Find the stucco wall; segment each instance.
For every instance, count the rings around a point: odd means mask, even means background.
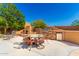
[[[79,44],[79,31],[64,31],[64,35],[63,33],[64,36],[64,40],[74,43],[75,43]]]

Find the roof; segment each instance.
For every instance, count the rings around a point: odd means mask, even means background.
[[[67,30],[79,30],[79,26],[50,26],[47,28],[52,28],[54,30],[60,29]]]

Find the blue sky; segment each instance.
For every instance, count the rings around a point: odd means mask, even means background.
[[[77,19],[79,19],[79,4],[77,3],[71,3],[73,4],[69,3],[17,3],[16,5],[18,9],[22,10],[21,11],[25,16],[26,22],[29,22],[30,23],[35,20],[42,19],[44,20],[47,25],[52,26],[67,26],[71,24],[72,22],[73,21]]]

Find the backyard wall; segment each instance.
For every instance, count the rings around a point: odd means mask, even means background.
[[[69,30],[71,31],[64,31],[64,35],[63,33],[64,36],[64,40],[67,41],[74,43],[79,44],[79,31],[73,31]]]
[[[62,40],[74,43],[79,44],[79,27],[75,27],[69,26],[70,27],[66,26],[62,27],[63,26],[59,27],[49,27],[47,31],[40,29],[38,29],[34,32],[38,33],[43,34],[45,39],[57,40],[56,34],[58,33],[62,33]]]
[[[45,39],[55,39],[54,35],[55,37],[54,33],[54,32],[55,31],[51,30],[46,31],[42,29],[36,28],[35,31],[37,34],[43,34]]]

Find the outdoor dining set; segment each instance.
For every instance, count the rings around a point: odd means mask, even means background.
[[[38,49],[44,49],[46,47],[42,44],[44,43],[44,39],[42,34],[27,34],[29,35],[24,35],[22,36],[23,38],[22,42],[14,42],[14,45],[19,45],[19,47],[23,45],[28,46],[29,47],[29,51],[31,51],[31,49],[33,46]],[[9,40],[15,36],[13,35],[2,35],[1,37],[5,40]],[[16,48],[18,48],[17,46]],[[18,38],[18,40],[19,40],[19,39]],[[22,44],[21,45],[21,43],[22,43]]]
[[[43,45],[44,41],[43,37],[42,39],[43,36],[39,34],[33,34],[29,35],[29,36],[24,38],[23,40],[23,44],[28,45],[30,47],[29,51],[30,51],[32,46],[35,45],[37,49],[42,49],[46,46]]]

